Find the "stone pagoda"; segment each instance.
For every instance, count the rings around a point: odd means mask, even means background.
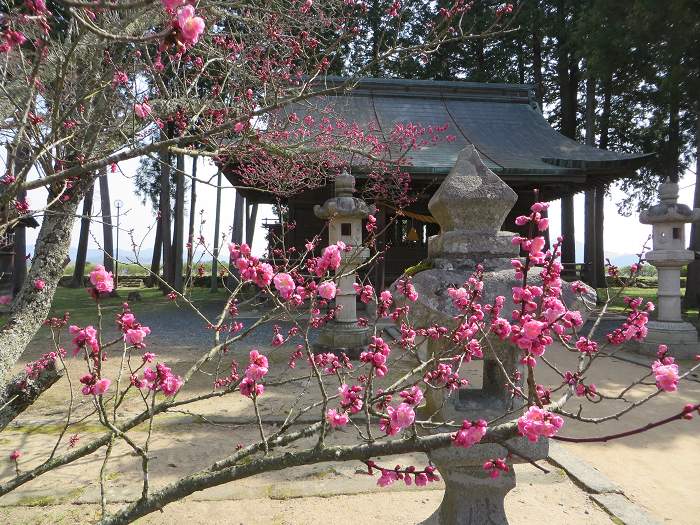
[[[458,314],[447,291],[451,287],[458,287],[473,274],[478,264],[485,266],[483,304],[492,303],[497,295],[506,296],[505,315],[513,310],[512,287],[519,284],[510,261],[519,257],[519,247],[511,244],[513,233],[499,230],[518,197],[513,190],[485,166],[474,146],[469,146],[461,151],[453,168],[429,202],[430,212],[440,225],[442,233],[429,239],[428,258],[431,268],[418,273],[412,278],[419,299],[411,305],[411,314],[417,326],[439,325],[453,327]],[[499,444],[479,444],[469,448],[448,447],[431,452],[430,458],[445,479],[446,489],[441,506],[424,524],[455,525],[507,524],[504,508],[504,497],[516,484],[513,469],[493,480],[483,469],[483,463],[490,458],[507,456],[509,452]],[[492,418],[514,410],[523,404],[522,400],[511,395],[506,386],[506,373],[511,379],[516,371],[523,372],[518,350],[508,343],[494,341],[493,346],[498,359],[485,350],[481,388],[461,389],[446,400],[444,390],[427,389],[423,416],[433,415],[433,420],[456,421]],[[547,440],[542,439],[535,444],[517,436],[509,441],[509,446],[521,456],[534,460],[546,458],[548,450]],[[444,342],[428,339],[419,350],[424,358],[441,350]],[[567,288],[565,298],[570,304],[575,296]],[[478,378],[465,374],[473,384],[478,383]],[[396,301],[405,302],[399,293],[395,293]],[[513,454],[513,461],[523,461],[519,456]],[[516,410],[511,418],[520,416]]]
[[[336,271],[337,291],[335,301],[339,309],[334,320],[326,324],[320,332],[318,341],[314,346],[314,352],[344,352],[351,358],[358,358],[360,353],[365,350],[369,340],[370,327],[358,327],[356,296],[354,285],[356,281],[356,269],[369,258],[369,248],[362,246],[363,219],[375,212],[375,207],[354,196],[355,186],[355,178],[345,170],[335,179],[335,196],[329,199],[321,206],[316,205],[313,210],[316,216],[329,222],[329,245],[341,241],[351,248],[343,253],[341,265]]]
[[[638,347],[639,352],[650,355],[656,355],[659,344],[666,344],[675,358],[690,359],[700,353],[700,345],[696,328],[690,323],[683,320],[681,314],[681,299],[680,276],[681,268],[694,260],[694,253],[686,249],[685,232],[685,224],[700,221],[700,209],[691,209],[686,205],[677,203],[679,187],[667,179],[659,188],[660,202],[640,214],[640,223],[652,225],[652,237],[653,249],[645,254],[646,260],[658,269],[658,302],[656,312],[656,320],[649,320],[647,338]]]

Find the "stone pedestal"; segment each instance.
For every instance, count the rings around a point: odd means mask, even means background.
[[[694,253],[685,249],[685,223],[700,221],[700,209],[691,210],[688,206],[678,203],[678,184],[667,181],[660,186],[660,202],[640,214],[640,223],[652,225],[653,249],[645,255],[647,261],[658,269],[658,301],[655,320],[648,323],[648,336],[644,342],[633,346],[639,352],[648,355],[656,355],[659,344],[666,344],[674,358],[689,359],[700,353],[700,345],[697,332],[694,326],[682,320],[681,306],[680,269],[694,259]]]
[[[666,344],[670,350],[673,357],[680,359],[691,359],[700,354],[700,344],[698,337],[697,329],[691,323],[683,321],[652,321],[647,322],[648,334],[644,342],[640,343],[636,346],[636,350],[640,353],[653,356],[657,355],[659,344]]]
[[[314,346],[313,351],[319,353],[332,352],[337,353],[342,352],[352,359],[356,359],[369,343],[370,328],[358,326],[356,293],[353,286],[356,280],[356,269],[369,258],[369,250],[362,245],[362,220],[375,211],[374,207],[353,196],[355,178],[344,171],[335,181],[335,197],[327,200],[323,206],[314,206],[314,212],[318,218],[329,220],[329,244],[335,244],[341,240],[350,249],[342,253],[340,267],[335,271],[337,289],[335,303],[339,309],[334,320],[326,324],[320,332],[318,341]]]
[[[445,492],[440,507],[426,520],[420,525],[507,525],[508,521],[504,510],[504,500],[508,492],[516,487],[516,476],[512,468],[506,473],[502,472],[498,478],[491,478],[483,468],[483,462],[490,458],[507,456],[507,450],[499,445],[483,444],[467,449],[448,448],[435,450],[430,455],[430,459],[437,467],[445,482]],[[546,458],[548,449],[547,442],[543,439],[534,444],[521,439],[509,440],[508,444],[525,457],[538,458]]]
[[[492,303],[496,296],[505,296],[504,318],[513,310],[512,287],[520,285],[510,261],[518,256],[519,247],[511,244],[512,233],[500,231],[502,224],[517,198],[513,190],[484,165],[474,147],[470,146],[461,151],[455,165],[429,202],[429,209],[440,225],[442,233],[429,239],[428,252],[432,268],[413,275],[413,283],[418,293],[417,301],[410,304],[411,314],[417,326],[429,326],[435,323],[453,328],[458,314],[447,291],[451,287],[458,287],[472,275],[480,263],[484,268],[483,304]],[[492,458],[508,456],[507,450],[498,444],[478,444],[469,448],[448,448],[431,452],[430,457],[447,483],[445,497],[438,511],[425,523],[433,525],[507,525],[503,504],[504,496],[516,485],[513,470],[493,480],[483,469],[484,462]],[[482,389],[462,389],[445,399],[444,390],[428,389],[422,416],[432,416],[434,420],[455,421],[493,418],[517,409],[524,402],[508,392],[506,375],[511,378],[517,370],[524,377],[518,351],[506,342],[492,340],[496,356],[491,352],[484,352]],[[546,458],[548,447],[546,439],[533,444],[523,438],[514,438],[508,443],[525,458],[537,460]],[[428,340],[418,350],[423,358],[441,350],[442,341]],[[566,284],[563,298],[570,306],[575,300],[575,295]],[[407,302],[396,292],[395,297],[399,304]],[[525,461],[515,454],[510,462]],[[511,417],[519,417],[515,411]]]

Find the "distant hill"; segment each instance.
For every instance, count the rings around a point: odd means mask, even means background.
[[[606,256],[610,258],[612,264],[622,267],[631,265],[637,261],[637,256],[634,254],[622,254],[606,251]],[[97,249],[88,249],[87,258],[87,262],[100,263],[103,261],[103,252]],[[153,251],[152,248],[143,248],[140,253],[139,258],[142,263],[150,263],[152,258]],[[584,248],[583,243],[576,243],[575,247],[576,251],[576,262],[583,263]],[[75,261],[77,254],[77,248],[71,247],[69,251],[71,262]],[[133,253],[120,250],[121,258],[133,259]],[[33,253],[34,247],[30,246],[28,252]]]

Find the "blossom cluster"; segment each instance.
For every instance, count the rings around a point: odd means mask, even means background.
[[[167,397],[171,397],[175,395],[183,385],[183,381],[181,377],[174,374],[170,368],[166,365],[158,362],[154,368],[148,367],[144,368],[143,375],[140,379],[135,376],[131,376],[131,384],[140,389],[147,389],[156,392],[160,391]],[[149,355],[145,355],[144,362],[149,362],[153,358]]]
[[[517,424],[519,432],[531,442],[535,442],[541,437],[552,437],[560,430],[564,423],[561,417],[537,406],[530,406],[528,410],[518,419]]]
[[[150,328],[139,323],[136,319],[135,315],[130,311],[128,303],[123,303],[123,312],[117,316],[117,324],[120,328],[123,334],[123,338],[126,343],[140,349],[145,347],[144,339],[151,333]]]
[[[269,370],[269,363],[267,357],[255,350],[249,351],[249,364],[245,372],[245,376],[239,386],[241,394],[247,397],[256,397],[264,394],[264,386],[260,382],[267,374]]]

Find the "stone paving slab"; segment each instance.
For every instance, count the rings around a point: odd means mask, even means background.
[[[630,501],[624,494],[607,493],[605,494],[597,494],[591,495],[591,498],[615,518],[620,525],[662,525],[658,521],[653,518],[639,506]]]
[[[563,469],[576,483],[590,493],[596,494],[605,493],[623,493],[622,489],[602,474],[596,468],[580,459],[558,443],[554,441],[550,440],[549,447],[549,461]]]

